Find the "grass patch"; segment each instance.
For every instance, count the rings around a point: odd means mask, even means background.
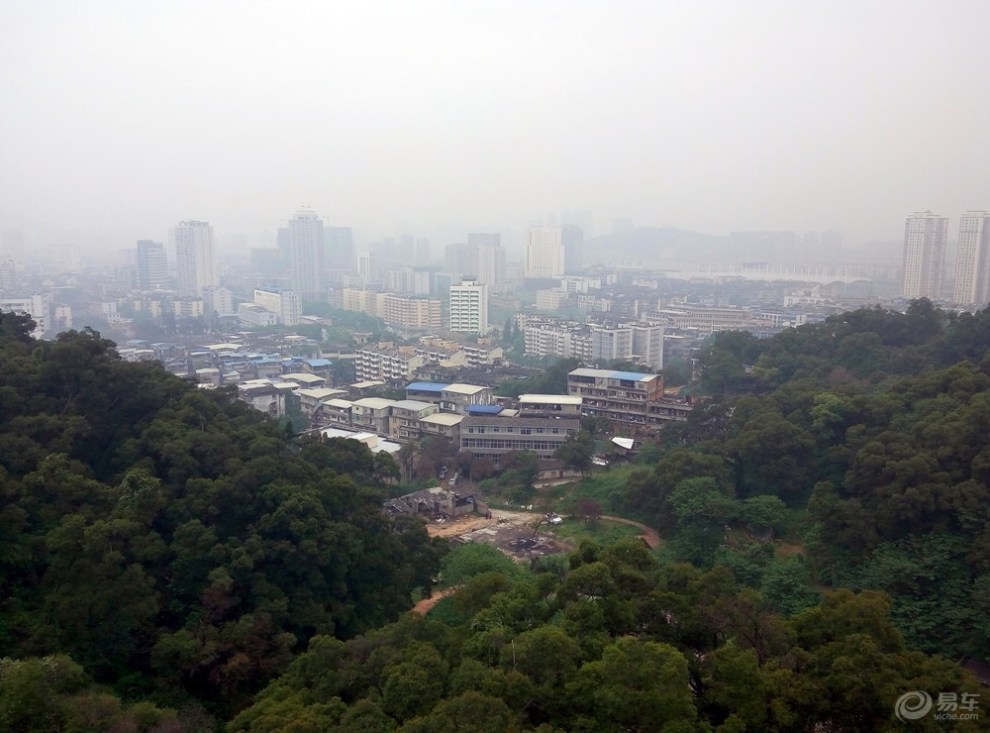
[[[565,513],[573,511],[575,503],[579,498],[588,497],[595,499],[602,508],[604,513],[621,514],[630,518],[639,519],[634,513],[622,510],[622,501],[629,476],[636,470],[642,470],[641,466],[625,464],[598,470],[590,475],[574,483],[561,487],[561,497],[559,501],[559,511]]]
[[[613,544],[626,539],[638,537],[641,531],[636,527],[621,523],[608,520],[599,520],[589,525],[580,519],[567,519],[563,523],[552,528],[552,532],[555,537],[576,547],[584,540],[591,540],[602,546]]]

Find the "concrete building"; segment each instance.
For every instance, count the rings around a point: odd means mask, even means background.
[[[449,312],[451,332],[484,335],[489,331],[488,316],[488,285],[471,281],[465,281],[458,285],[452,285],[449,290],[450,295]]]
[[[582,397],[570,395],[534,394],[523,394],[517,399],[520,416],[529,417],[543,416],[548,417],[566,417],[581,418]]]
[[[983,211],[971,211],[965,213],[960,219],[956,254],[953,302],[959,305],[985,306],[990,300],[990,213]]]
[[[596,360],[611,361],[628,359],[632,353],[632,329],[619,326],[607,326],[593,325],[591,328],[592,358]]]
[[[163,289],[167,287],[169,280],[168,276],[166,250],[163,244],[149,240],[138,240],[136,262],[137,266],[136,277],[136,285],[138,289],[145,290]]]
[[[27,314],[36,323],[36,327],[32,333],[32,337],[41,338],[51,329],[53,301],[50,293],[37,293],[28,296],[18,297],[11,296],[0,298],[0,311]]]
[[[311,210],[305,209],[297,212],[288,222],[288,226],[279,232],[280,248],[287,250],[292,290],[300,295],[303,300],[325,300],[324,261],[325,246],[323,221]]]
[[[227,315],[235,312],[232,290],[222,286],[215,287],[208,287],[204,289],[203,294],[206,309],[208,314],[214,313]]]
[[[245,326],[252,327],[267,327],[277,325],[277,315],[273,312],[252,303],[239,303],[237,312],[240,323]]]
[[[382,318],[388,324],[405,330],[438,331],[443,328],[442,305],[440,299],[424,297],[408,297],[390,293],[380,294],[376,300],[379,304],[377,316]]]
[[[530,227],[527,240],[525,264],[525,278],[554,278],[562,276],[565,272],[565,254],[560,229],[556,227],[544,227]]]
[[[906,219],[902,269],[902,294],[908,298],[922,298],[938,299],[941,295],[948,225],[948,219],[927,211],[913,214]]]
[[[350,227],[326,226],[323,228],[324,264],[328,282],[333,283],[341,282],[344,276],[349,275],[355,272],[356,262],[353,232]]]
[[[572,224],[565,224],[561,229],[561,239],[564,250],[564,272],[568,274],[578,274],[584,269],[584,234],[581,228]]]
[[[352,427],[369,431],[379,435],[389,435],[389,419],[391,415],[391,408],[395,401],[382,398],[366,397],[352,402]]]
[[[182,221],[173,233],[175,243],[177,287],[179,294],[187,296],[201,296],[203,289],[219,285],[219,280],[215,269],[213,228],[209,223],[197,221]]]
[[[266,380],[258,380],[250,382],[245,382],[238,385],[238,398],[260,411],[265,413],[274,418],[282,417],[285,413],[285,393]]]
[[[295,390],[295,394],[299,398],[302,411],[307,415],[312,418],[323,403],[346,396],[346,390],[342,390],[324,387],[317,388],[302,388]]]
[[[421,436],[425,437],[430,436],[443,438],[449,440],[455,445],[459,445],[460,425],[465,416],[452,413],[444,413],[438,412],[421,418],[420,423]]]
[[[205,315],[205,304],[202,297],[182,297],[172,300],[172,310],[175,316],[185,318],[198,318]]]
[[[500,465],[506,453],[517,451],[533,451],[542,459],[552,458],[554,453],[566,440],[568,436],[577,433],[581,426],[580,419],[574,418],[476,416],[468,415],[460,422],[460,448],[478,458],[487,458]]]
[[[491,405],[494,401],[494,394],[491,387],[459,383],[452,383],[448,384],[435,382],[417,381],[406,385],[406,393],[407,399],[431,403],[437,405],[441,411],[466,415],[468,406],[473,405]]]
[[[420,423],[421,419],[439,412],[439,407],[431,403],[407,399],[392,403],[389,418],[389,435],[393,438],[404,442],[418,439],[421,435],[422,431]]]
[[[500,235],[496,233],[469,233],[467,244],[461,243],[448,245],[445,250],[445,265],[448,272],[479,283],[492,286],[505,281],[506,253],[500,242]]]
[[[568,373],[568,395],[582,397],[582,414],[604,417],[616,423],[653,430],[668,422],[685,420],[692,407],[686,400],[666,400],[663,393],[663,380],[660,374],[581,368]]]
[[[287,290],[276,291],[264,289],[254,289],[253,303],[275,313],[279,324],[287,326],[295,326],[300,324],[302,315],[302,299],[296,292]]]
[[[414,347],[408,346],[400,347],[380,346],[373,348],[367,348],[358,350],[355,366],[358,381],[368,381],[375,380],[394,383],[399,382],[405,383],[411,380],[415,370],[425,365],[427,359],[417,354]]]
[[[540,356],[554,356],[562,358],[576,358],[582,361],[590,361],[592,357],[592,344],[589,328],[585,325],[559,320],[550,320],[543,322],[532,322],[523,327],[525,354]]]

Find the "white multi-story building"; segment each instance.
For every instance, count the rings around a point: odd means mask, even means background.
[[[663,348],[664,326],[646,323],[635,322],[612,325],[595,325],[591,327],[592,358],[609,361],[622,360],[632,360],[659,370],[663,368]]]
[[[205,288],[203,295],[208,314],[218,313],[219,314],[230,314],[235,312],[233,297],[232,291],[228,288],[220,286]]]
[[[201,296],[203,289],[219,285],[214,262],[213,226],[205,222],[193,221],[182,221],[173,233],[176,255],[176,263],[177,285],[180,295],[189,296]]]
[[[957,305],[970,305],[983,306],[990,302],[990,213],[983,211],[969,211],[960,218],[955,269],[955,280],[953,300]]]
[[[138,240],[136,252],[137,275],[136,280],[137,287],[142,290],[164,289],[168,284],[167,258],[164,244],[148,240]]]
[[[253,303],[262,307],[276,314],[279,323],[288,326],[296,326],[301,322],[302,310],[302,302],[300,296],[295,291],[273,291],[262,289],[254,289]]]
[[[324,256],[325,252],[324,231],[324,223],[312,210],[300,210],[288,223],[288,227],[280,232],[280,238],[284,238],[282,243],[288,251],[292,289],[304,299],[321,300],[325,299],[324,286]]]
[[[592,358],[592,345],[588,327],[578,324],[566,322],[535,322],[523,327],[525,354],[539,356],[554,356],[562,358],[576,358],[583,362],[588,361]]]
[[[450,290],[450,331],[455,333],[484,334],[488,332],[488,285],[470,281],[465,281],[458,285],[451,285]]]
[[[948,219],[927,211],[913,214],[906,219],[903,259],[902,264],[902,293],[905,297],[938,299],[941,295],[946,243],[948,228]]]
[[[30,316],[37,326],[31,335],[40,339],[52,327],[52,299],[50,293],[38,293],[29,296],[19,297],[8,297],[0,298],[0,311],[26,314]]]
[[[362,349],[358,351],[355,365],[358,381],[367,381],[374,380],[398,382],[408,382],[416,370],[427,363],[426,358],[417,354],[415,348],[408,346],[402,347],[385,347]]]
[[[273,312],[261,306],[256,305],[252,303],[239,303],[237,312],[239,321],[245,326],[265,327],[277,325],[277,315]]]
[[[565,252],[560,229],[556,227],[531,227],[528,232],[528,237],[526,250],[525,273],[525,278],[554,278],[561,277],[565,271]]]

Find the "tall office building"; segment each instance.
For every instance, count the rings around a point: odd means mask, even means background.
[[[953,301],[959,305],[972,305],[983,306],[990,302],[990,213],[983,211],[969,211],[960,218],[955,269],[955,281]]]
[[[190,296],[201,296],[204,288],[217,286],[219,283],[214,264],[213,230],[211,225],[205,222],[193,221],[182,221],[174,231],[176,258],[177,287],[181,295]]]
[[[289,220],[287,230],[282,236],[288,250],[292,289],[304,300],[325,300],[324,273],[324,223],[312,210],[300,210]]]
[[[0,291],[10,291],[16,289],[17,282],[16,271],[16,265],[14,259],[5,259],[0,262]]]
[[[945,248],[948,230],[948,219],[928,211],[912,214],[906,221],[903,259],[902,266],[902,293],[905,297],[938,299],[941,294],[945,254]]]
[[[566,224],[561,229],[561,238],[564,251],[564,273],[569,274],[578,274],[584,270],[584,234],[581,228],[572,224]]]
[[[323,228],[324,246],[324,264],[333,281],[343,275],[353,274],[356,266],[353,232],[350,227],[334,227],[328,226]]]
[[[474,271],[469,274],[475,278],[478,283],[494,285],[504,282],[505,276],[506,253],[501,244],[500,233],[468,233],[468,246],[474,267]]]
[[[142,290],[150,290],[164,288],[168,283],[167,260],[164,244],[148,240],[137,240],[137,287]]]
[[[565,270],[564,251],[560,228],[540,226],[530,228],[528,232],[525,266],[525,278],[554,278],[562,276]]]
[[[455,333],[482,334],[488,333],[488,285],[471,281],[464,281],[460,285],[450,285],[450,331]]]

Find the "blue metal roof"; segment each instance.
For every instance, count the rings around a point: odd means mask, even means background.
[[[500,405],[471,404],[465,407],[466,411],[470,414],[479,415],[489,414],[490,415],[497,415],[505,408]]]
[[[304,362],[312,367],[325,367],[333,365],[330,360],[319,358],[315,359],[305,359]]]
[[[638,381],[644,378],[652,376],[646,373],[622,371],[612,371],[611,377],[617,379],[633,381]]]
[[[448,384],[431,382],[412,382],[406,386],[406,390],[426,391],[439,393],[448,386]]]

